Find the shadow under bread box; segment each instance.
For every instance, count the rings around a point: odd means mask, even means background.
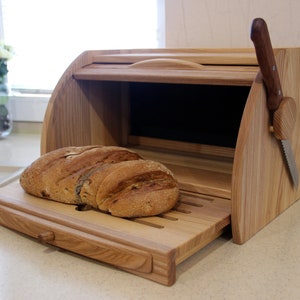
[[[41,154],[65,146],[78,146],[95,144],[124,146],[139,152],[143,157],[161,162],[173,171],[179,182],[181,191],[180,205],[174,210],[159,216],[129,220],[114,217],[94,211],[79,212],[60,203],[52,203],[42,213],[44,226],[26,233],[33,236],[37,235],[49,243],[113,265],[132,273],[168,285],[173,284],[176,278],[176,266],[181,262],[222,234],[226,228],[231,228],[234,243],[241,244],[245,242],[299,198],[299,189],[293,188],[278,142],[270,131],[270,117],[266,102],[266,94],[254,50],[250,49],[154,49],[146,50],[86,51],[77,58],[64,73],[53,92],[44,119],[41,147]],[[274,49],[283,95],[294,98],[297,106],[297,117],[291,140],[298,167],[300,163],[299,127],[300,61],[300,49]],[[43,205],[31,196],[26,195],[29,205]],[[25,232],[14,224],[13,228]]]

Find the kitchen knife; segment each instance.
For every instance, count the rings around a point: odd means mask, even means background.
[[[296,163],[290,143],[290,138],[296,119],[296,106],[295,101],[291,98],[283,98],[279,75],[277,69],[275,58],[268,30],[266,22],[261,18],[257,18],[253,20],[251,31],[251,40],[253,41],[259,66],[263,77],[263,81],[265,85],[267,94],[267,106],[270,112],[274,136],[280,141],[282,147],[284,159],[293,183],[296,188],[298,187],[298,172]]]

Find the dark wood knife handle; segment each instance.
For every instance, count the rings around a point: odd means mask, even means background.
[[[267,105],[269,110],[274,111],[278,108],[283,97],[281,87],[280,80],[277,69],[274,53],[271,42],[266,22],[261,18],[257,18],[253,20],[251,31],[251,40],[253,41],[256,52],[257,59],[260,67],[261,72],[263,76],[263,80],[266,87],[267,93]]]

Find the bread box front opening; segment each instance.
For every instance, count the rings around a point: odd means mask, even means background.
[[[234,148],[236,143],[238,132],[243,111],[249,93],[250,87],[246,86],[195,85],[191,84],[174,84],[152,83],[143,83],[135,82],[129,84],[129,109],[130,115],[129,119],[130,135],[170,140],[184,142]]]
[[[128,147],[138,152],[145,158],[160,161],[173,171],[180,184],[182,190],[231,200],[231,181],[234,153],[241,120],[249,92],[251,87],[247,86],[193,84],[157,83],[145,82],[122,82],[119,87],[122,95],[120,109],[122,116],[120,126],[123,133],[122,146]],[[106,82],[108,86],[114,82]]]

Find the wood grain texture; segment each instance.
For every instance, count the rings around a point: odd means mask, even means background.
[[[225,147],[210,145],[172,140],[161,139],[141,136],[137,136],[129,135],[127,138],[127,143],[132,147],[139,147],[156,149],[156,152],[162,152],[162,150],[167,150],[169,153],[179,148],[182,153],[186,153],[187,155],[196,154],[208,155],[217,157],[228,158],[232,159],[234,156],[234,148]]]
[[[250,92],[242,119],[236,147],[233,169],[232,186],[232,225],[233,237],[235,242],[241,244],[245,242],[298,199],[300,195],[300,191],[294,189],[288,175],[288,171],[283,160],[280,146],[273,134],[268,130],[271,123],[270,117],[266,102],[266,93],[262,81],[261,75],[259,73]],[[276,60],[284,96],[293,98],[296,102],[296,124],[291,139],[291,143],[296,158],[298,169],[300,164],[300,145],[299,137],[300,131],[299,110],[300,88],[299,90],[300,72],[300,53],[298,48],[282,50],[276,54]]]
[[[88,66],[77,71],[74,75],[75,78],[79,80],[104,80],[130,82],[151,82],[156,83],[199,84],[224,85],[247,86],[251,86],[252,83],[256,74],[257,68],[247,68],[243,67],[238,71],[239,67],[235,68],[238,70],[232,70],[232,66],[228,68],[224,67],[219,69],[207,67],[198,70],[192,69],[174,69],[166,68],[162,73],[160,69],[150,68],[144,68],[144,69],[133,67],[124,68],[123,65],[120,69],[115,66],[111,69],[109,65],[91,65],[93,66]]]
[[[145,60],[157,58],[170,59],[180,59],[206,65],[250,65],[248,66],[257,65],[257,61],[255,53],[252,48],[227,48],[183,48],[179,49],[173,48],[167,49],[146,49],[120,50],[120,53],[106,51],[94,55],[93,62],[98,63],[134,63]]]
[[[74,214],[49,202],[36,216],[40,203],[36,199],[24,197],[15,185],[9,185],[1,194],[4,210],[8,209],[8,197],[13,198],[14,207],[9,208],[30,215],[34,208],[36,217],[51,215],[51,227],[44,226],[41,232],[54,231],[55,239],[49,243],[57,243],[57,234],[53,228],[55,224],[85,232],[89,237],[72,234],[74,239],[60,245],[72,251],[78,250],[71,245],[81,238],[94,245],[92,237],[100,238],[97,243],[110,251],[122,251],[134,261],[130,268],[121,259],[116,259],[118,266],[140,276],[168,285],[174,283],[176,265],[218,236],[231,221],[234,242],[241,244],[245,242],[292,204],[300,197],[300,190],[293,187],[283,160],[279,142],[270,130],[271,121],[266,101],[266,94],[254,51],[250,49],[148,49],[145,50],[88,51],[77,58],[66,71],[53,93],[46,113],[42,136],[41,154],[65,146],[95,144],[129,146],[148,158],[160,161],[170,168],[178,178],[183,196],[180,208],[162,216],[131,220],[116,219],[104,214],[99,219],[93,216],[94,212],[80,215],[80,221],[73,222]],[[130,88],[127,82],[155,82],[159,83],[246,86],[251,86],[242,117],[235,149],[130,135],[130,110],[129,106]],[[300,86],[300,48],[274,50],[284,97],[294,98],[295,106],[283,106],[279,120],[280,134],[288,131],[298,167],[300,163],[300,120],[299,116]],[[14,228],[16,223],[4,216],[2,220],[6,226]],[[31,217],[21,216],[30,224],[35,224]],[[190,69],[190,65],[201,64],[200,68]],[[84,255],[95,255],[84,249]],[[107,261],[104,255],[95,259]],[[143,252],[131,252],[132,248]],[[148,270],[152,262],[152,272]]]
[[[200,70],[204,68],[205,67],[201,64],[189,61],[179,59],[167,58],[153,58],[155,59],[150,59],[142,61],[137,62],[130,65],[128,66],[131,68],[141,68],[146,69],[144,68],[158,69],[162,69],[160,68],[167,69],[171,69],[176,70],[180,69],[185,70],[191,69],[192,70]]]
[[[290,97],[284,97],[278,108],[274,113],[273,118],[273,130],[274,134],[277,139],[282,140],[289,139],[291,136],[295,126],[297,113],[297,107],[296,103],[294,99]]]
[[[274,111],[278,108],[280,103],[282,99],[282,92],[281,85],[278,72],[277,71],[275,57],[267,25],[264,19],[260,18],[255,18],[252,23],[250,36],[256,50],[256,54],[257,58],[263,78],[264,83],[267,91],[267,105],[270,111]]]
[[[94,210],[86,211],[77,211],[75,206],[59,203],[30,196],[24,192],[17,181],[16,181],[0,189],[0,224],[7,227],[37,238],[44,234],[47,243],[115,266],[124,270],[166,285],[172,285],[176,278],[176,266],[181,262],[219,236],[230,223],[230,201],[219,198],[185,193],[181,194],[181,203],[177,208],[160,216],[145,218],[139,218],[131,220],[114,217]]]
[[[137,136],[129,135],[127,138],[127,142],[130,146],[135,147],[141,147],[145,148],[146,147],[154,149],[158,152],[162,150],[166,150],[170,153],[175,149],[180,149],[180,151],[187,154],[187,155],[196,154],[208,155],[217,157],[228,158],[234,158],[234,148],[225,147],[210,145],[195,143],[186,142],[171,140],[161,139],[141,136]]]
[[[83,53],[70,65],[62,76],[54,90],[45,114],[42,133],[41,154],[64,146],[72,146],[94,144],[118,145],[124,142],[124,130],[126,126],[123,115],[126,101],[125,83],[128,81],[188,84],[241,85],[251,86],[257,72],[257,64],[254,51],[250,49],[150,49],[143,50],[116,50],[88,51]],[[160,68],[129,68],[130,64],[140,63],[150,59],[179,59],[182,67],[182,60],[188,64],[207,64],[202,70],[191,70],[187,69],[171,70]]]
[[[110,121],[116,115],[116,111],[118,111],[119,91],[118,87],[120,83],[103,83],[103,87],[98,87],[94,90],[93,82],[82,84],[74,79],[73,75],[75,71],[91,63],[94,53],[100,52],[88,51],[81,54],[66,70],[57,84],[51,96],[45,115],[43,124],[41,146],[41,154],[64,146],[71,145],[75,146],[93,144],[107,144],[116,145],[118,137],[114,136],[114,127],[119,125]],[[98,101],[99,97],[110,97],[110,102]],[[109,113],[113,110],[115,111],[112,117]],[[100,136],[98,130],[102,131]],[[99,113],[102,119],[98,118]],[[99,92],[100,96],[96,94]]]

